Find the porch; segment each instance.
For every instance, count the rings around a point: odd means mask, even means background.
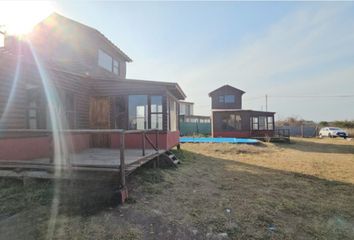
[[[45,130],[14,129],[10,130],[1,130],[2,136],[0,140],[0,177],[22,177],[45,178],[75,178],[86,179],[111,177],[115,176],[117,182],[121,187],[125,187],[125,177],[144,164],[154,159],[154,166],[158,166],[158,160],[159,156],[164,154],[171,146],[166,146],[170,143],[165,140],[173,138],[170,132],[166,133],[156,129],[140,130],[100,129],[78,130],[62,130],[57,133],[64,141],[66,145],[67,153],[63,154],[56,153],[54,149],[58,149],[53,144],[53,136],[51,131]],[[113,139],[109,147],[103,148],[92,147],[92,143],[96,143],[97,137],[102,139],[102,135],[106,138]],[[24,138],[24,133],[32,135]],[[20,133],[21,137],[15,135]],[[179,134],[175,134],[177,138]]]

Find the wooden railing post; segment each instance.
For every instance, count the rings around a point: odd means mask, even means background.
[[[125,173],[125,133],[123,130],[120,134],[120,169],[121,183],[121,187],[124,188],[126,184]]]
[[[49,139],[49,163],[53,164],[54,162],[54,146],[53,133],[51,132],[47,134],[47,135]]]
[[[157,167],[159,167],[159,130],[156,130],[156,147],[157,151],[156,149],[157,153],[157,157],[156,162]]]
[[[142,133],[142,156],[145,156],[145,140],[146,134],[145,136],[146,132],[144,130]]]

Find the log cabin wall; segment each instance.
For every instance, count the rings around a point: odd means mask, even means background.
[[[1,128],[16,129],[29,128],[29,108],[27,86],[38,86],[40,98],[39,110],[40,114],[37,128],[47,128],[48,123],[47,118],[47,106],[44,88],[37,66],[32,62],[22,61],[19,68],[17,82],[16,79],[16,57],[2,57],[0,61],[0,111],[2,118],[2,123]],[[61,98],[64,105],[66,94],[71,94],[73,97],[72,115],[74,119],[70,128],[88,128],[89,94],[90,87],[86,79],[74,74],[68,73],[42,66],[45,73],[47,83],[52,83],[55,90]],[[4,113],[8,101],[10,101],[7,113]],[[10,98],[11,91],[13,94]]]

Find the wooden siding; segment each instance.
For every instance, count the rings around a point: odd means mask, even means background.
[[[241,91],[229,86],[224,86],[210,93],[212,109],[242,109],[242,99],[243,91]],[[220,96],[224,96],[226,95],[234,95],[235,97],[235,102],[233,103],[221,103],[219,102],[219,98]]]
[[[235,110],[236,111],[213,111],[212,114],[212,131],[214,136],[221,136],[220,133],[224,132],[227,134],[224,136],[228,136],[234,132],[238,132],[240,136],[249,133],[252,132],[250,131],[256,132],[259,130],[254,131],[251,129],[250,122],[250,118],[252,117],[267,116],[275,118],[274,117],[274,113],[272,112],[252,111],[250,110],[239,111]],[[241,117],[241,129],[232,131],[222,129],[223,119],[222,120],[222,115],[226,113],[229,114],[233,114],[240,115]],[[273,129],[274,129],[274,119],[273,120]],[[274,130],[270,130],[273,132]],[[229,134],[226,133],[228,132]]]
[[[120,54],[104,36],[96,30],[73,21],[57,14],[53,14],[37,25],[30,34],[29,37],[34,48],[41,57],[65,70],[95,77],[103,77],[121,79],[126,79],[126,60],[124,56]],[[98,66],[98,52],[99,48],[119,62],[119,76]],[[8,38],[4,40],[6,48],[11,49],[15,49],[17,44],[15,38]]]
[[[89,84],[87,84],[85,79],[77,75],[67,73],[50,69],[44,66],[43,69],[47,78],[45,81],[50,85],[54,86],[54,90],[59,96],[63,96],[66,91],[74,93],[76,116],[76,128],[88,128],[89,92]],[[41,78],[36,66],[32,63],[22,61],[20,69],[18,73],[18,80],[15,89],[8,112],[2,122],[2,128],[27,128],[27,106],[28,106],[26,89],[25,87],[27,83],[39,85],[43,95],[45,97],[43,85]],[[7,57],[1,56],[0,65],[0,113],[3,115],[4,110],[9,99],[12,86],[14,84],[16,64],[16,60],[12,57]]]

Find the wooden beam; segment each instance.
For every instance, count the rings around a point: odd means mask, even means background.
[[[125,132],[123,131],[120,135],[120,169],[121,183],[121,187],[124,188],[126,184],[125,173]]]
[[[145,142],[146,134],[144,131],[142,134],[142,156],[145,156]]]

